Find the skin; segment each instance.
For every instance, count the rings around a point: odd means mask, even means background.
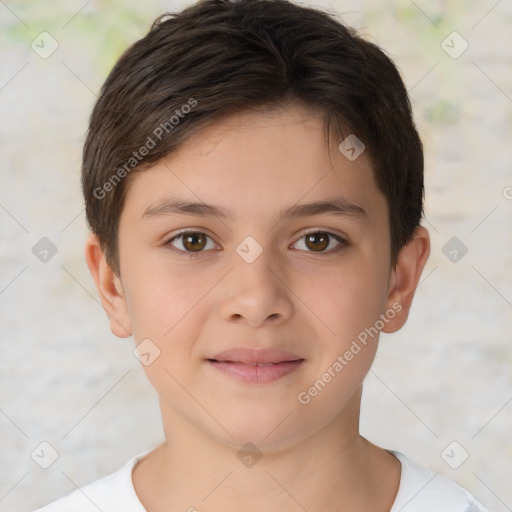
[[[236,511],[275,511],[332,510],[335,502],[337,511],[390,510],[399,486],[401,465],[396,458],[360,436],[358,428],[362,383],[374,359],[379,336],[375,336],[306,406],[298,402],[298,394],[309,389],[362,332],[398,304],[402,309],[384,324],[383,332],[393,332],[403,327],[430,248],[427,230],[418,226],[410,243],[401,250],[397,265],[391,266],[387,201],[378,189],[365,153],[351,163],[341,152],[327,149],[322,116],[297,105],[288,105],[276,111],[238,114],[196,132],[175,152],[147,170],[132,175],[119,227],[119,277],[109,266],[93,233],[86,242],[86,259],[114,333],[122,338],[133,334],[136,344],[148,338],[160,349],[160,356],[143,369],[159,395],[166,441],[151,452],[133,469],[133,484],[141,502],[148,511],[167,510]],[[241,384],[212,367],[204,360],[223,350],[239,346],[281,348],[306,359],[297,371],[270,384]],[[324,214],[279,219],[280,209],[340,196],[363,209],[365,215]],[[172,196],[232,210],[233,218],[179,214],[143,215],[147,209]],[[184,227],[211,237],[198,257],[190,257],[183,237],[168,243]],[[246,263],[235,249],[249,235],[264,249],[254,262]],[[254,443],[263,456],[253,467],[245,467],[236,454],[246,442]],[[329,237],[329,246],[307,242],[306,233],[336,233],[349,243],[339,253],[332,252],[340,243]]]

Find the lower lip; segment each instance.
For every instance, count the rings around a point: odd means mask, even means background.
[[[255,384],[262,384],[276,381],[281,378],[297,370],[304,360],[300,359],[295,361],[285,361],[278,363],[273,363],[269,365],[251,365],[234,362],[223,362],[208,360],[208,363],[222,372],[241,382]]]

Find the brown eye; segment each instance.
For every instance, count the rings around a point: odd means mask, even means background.
[[[202,232],[189,231],[185,231],[171,238],[166,244],[186,256],[194,256],[207,252],[208,249],[214,249],[217,247],[214,241],[209,236]]]
[[[340,236],[334,233],[319,231],[311,232],[304,235],[294,244],[295,248],[310,253],[315,252],[321,254],[330,254],[340,252],[349,247],[350,243]]]
[[[188,251],[194,252],[201,251],[206,245],[206,236],[202,233],[188,233],[183,235],[183,244],[184,248]]]
[[[305,240],[307,248],[315,251],[324,251],[329,245],[330,237],[328,233],[322,232],[318,232],[316,233],[312,233],[305,236]]]

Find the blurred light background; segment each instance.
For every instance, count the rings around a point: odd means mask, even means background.
[[[62,0],[58,1],[0,0],[0,225],[1,229],[0,300],[1,338],[0,373],[0,511],[29,511],[119,468],[130,457],[163,441],[158,400],[133,354],[133,339],[119,340],[111,334],[82,254],[86,231],[79,177],[81,153],[88,117],[102,83],[123,49],[144,35],[157,15],[191,5],[189,1]],[[511,0],[455,1],[309,0],[309,4],[329,9],[385,50],[396,62],[409,90],[426,155],[426,225],[432,237],[432,251],[407,326],[397,334],[381,336],[380,352],[365,385],[361,424],[362,433],[376,444],[403,452],[418,463],[448,476],[467,488],[493,512],[512,511],[512,377],[511,373],[512,287],[512,8]],[[36,464],[30,454],[45,440],[56,449],[59,458],[46,470]],[[446,453],[461,458],[470,455],[457,469]]]

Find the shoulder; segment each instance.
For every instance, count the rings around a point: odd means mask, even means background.
[[[401,453],[390,451],[401,462],[402,471],[399,489],[395,502],[390,512],[430,512],[434,510],[441,512],[488,512],[468,491],[440,474],[417,466]]]
[[[131,458],[118,470],[93,482],[75,490],[69,494],[33,512],[96,512],[100,511],[105,512],[146,512],[133,489],[132,471],[137,462],[148,452],[144,452]]]

